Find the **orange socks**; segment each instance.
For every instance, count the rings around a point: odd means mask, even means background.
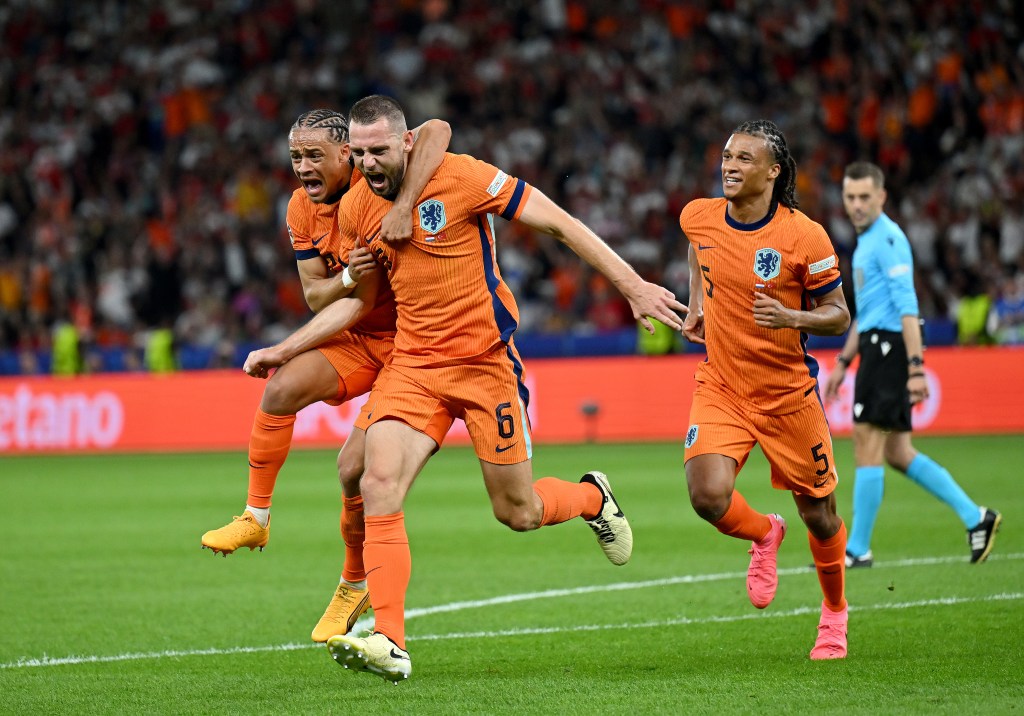
[[[834,612],[842,611],[847,604],[844,594],[845,586],[845,553],[847,541],[847,531],[845,523],[841,522],[840,528],[836,534],[827,540],[819,540],[812,533],[808,533],[810,548],[824,597],[825,606]]]
[[[765,537],[771,528],[771,522],[767,515],[758,512],[749,506],[745,499],[738,491],[734,489],[729,507],[726,512],[713,526],[724,534],[748,541],[759,541]]]
[[[249,483],[247,504],[254,507],[267,508],[271,507],[271,499],[278,474],[287,457],[290,448],[296,415],[281,416],[271,415],[257,408],[249,443]]]
[[[365,530],[363,506],[363,499],[361,495],[354,497],[342,497],[343,505],[340,518],[340,530],[345,546],[345,554],[342,578],[350,583],[356,583],[366,578],[364,569],[363,552],[365,537]]]
[[[404,512],[394,514],[365,517],[365,539],[363,553],[371,604],[374,610],[375,622],[374,630],[385,635],[401,648],[405,650],[404,602],[411,574],[411,554],[404,522]]]
[[[543,504],[543,513],[541,526],[561,523],[581,515],[586,519],[594,519],[603,507],[603,495],[597,487],[588,483],[574,483],[552,477],[545,477],[536,481],[533,486],[534,491],[540,496]]]

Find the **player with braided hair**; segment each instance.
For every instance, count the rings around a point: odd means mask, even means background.
[[[680,225],[689,242],[690,302],[683,333],[690,341],[706,344],[708,359],[698,367],[689,427],[685,442],[685,468],[690,500],[695,511],[723,534],[752,542],[747,579],[748,596],[755,607],[766,608],[773,599],[778,585],[777,554],[787,527],[781,515],[756,512],[735,488],[736,477],[757,442],[771,465],[771,485],[791,492],[807,532],[824,599],[812,659],[845,658],[847,651],[847,605],[844,586],[846,527],[836,512],[835,489],[837,480],[830,433],[818,392],[817,363],[806,351],[807,334],[841,335],[851,323],[834,250],[825,230],[798,210],[794,193],[796,167],[779,127],[767,120],[742,123],[729,138],[722,153],[721,175],[724,198],[691,200],[681,212]]]
[[[395,307],[391,290],[380,290],[374,309],[352,328],[293,358],[270,377],[256,413],[249,443],[248,499],[242,515],[223,527],[203,534],[201,546],[226,555],[242,547],[263,549],[268,542],[271,499],[276,480],[289,452],[297,411],[319,400],[335,405],[368,392],[379,371],[389,359],[394,347]],[[301,184],[292,194],[287,211],[287,228],[307,304],[315,312],[350,293],[377,265],[368,249],[344,245],[338,231],[338,212],[341,198],[363,177],[352,165],[346,116],[330,109],[316,109],[299,115],[288,136],[292,170]],[[338,456],[337,464],[342,490],[341,534],[345,545],[345,560],[341,579],[327,610],[312,632],[313,641],[324,642],[332,635],[346,633],[370,604],[362,564],[363,516],[359,482],[363,467],[364,432],[357,423]],[[381,225],[381,240],[402,241],[412,237],[413,204],[443,160],[451,135],[450,126],[441,120],[430,120],[414,130],[407,181]]]

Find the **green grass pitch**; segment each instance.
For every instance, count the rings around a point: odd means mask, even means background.
[[[606,563],[590,530],[580,521],[516,535],[493,520],[475,457],[466,448],[446,447],[432,459],[411,492],[405,509],[414,562],[406,610],[413,677],[396,686],[370,675],[344,671],[308,639],[340,574],[339,499],[331,452],[294,451],[277,482],[271,542],[264,553],[243,551],[223,559],[199,548],[201,532],[222,525],[243,508],[246,489],[245,453],[1,458],[0,475],[0,713],[618,714],[681,713],[1002,714],[1024,711],[1024,487],[1024,436],[918,438],[917,447],[948,467],[974,499],[1002,511],[1005,519],[992,558],[982,565],[968,565],[965,532],[953,512],[898,474],[887,470],[886,495],[873,540],[876,567],[847,573],[850,655],[844,662],[810,662],[821,597],[802,525],[788,494],[771,490],[761,453],[753,455],[737,483],[753,507],[783,513],[791,527],[780,554],[780,587],[774,603],[762,613],[749,605],[744,586],[748,544],[724,537],[695,516],[687,501],[680,444],[537,446],[534,473],[576,479],[588,468],[606,471],[635,530],[633,561],[619,569]],[[851,444],[837,440],[840,512],[849,520],[853,471]]]

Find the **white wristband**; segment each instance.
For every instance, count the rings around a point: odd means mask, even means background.
[[[346,288],[351,288],[357,285],[358,281],[354,280],[351,275],[348,267],[346,266],[343,271],[341,276],[343,284]]]

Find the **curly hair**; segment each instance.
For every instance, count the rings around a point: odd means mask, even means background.
[[[764,119],[759,119],[741,123],[732,133],[740,134],[762,138],[772,153],[775,161],[781,165],[781,171],[773,186],[772,200],[792,210],[797,209],[799,205],[795,195],[796,176],[797,172],[796,163],[789,151],[785,137],[779,128],[774,122]]]

